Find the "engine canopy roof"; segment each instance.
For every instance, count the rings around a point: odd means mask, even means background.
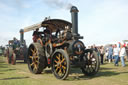
[[[72,25],[70,22],[60,19],[47,19],[49,20],[45,20],[39,23],[26,27],[23,29],[25,33],[26,32],[30,31],[35,30],[42,27],[46,27],[46,29],[48,29],[52,32],[57,32],[55,31],[59,29],[60,30],[64,30],[66,25],[67,26],[71,29]]]

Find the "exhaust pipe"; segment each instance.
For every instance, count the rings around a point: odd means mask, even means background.
[[[20,29],[20,43],[23,44],[24,42],[24,30],[22,29]]]
[[[73,35],[78,36],[79,35],[78,32],[78,13],[79,11],[76,6],[72,6],[70,10],[71,14],[72,19],[71,17],[72,21],[72,29]]]

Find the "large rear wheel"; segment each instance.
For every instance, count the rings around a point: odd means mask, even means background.
[[[52,57],[52,71],[55,77],[59,79],[63,79],[62,80],[67,78],[68,75],[70,70],[70,64],[69,57],[66,51],[62,50],[63,49],[59,49],[55,51]]]
[[[28,67],[31,72],[35,74],[40,74],[46,66],[45,67],[46,63],[46,59],[44,55],[44,51],[41,45],[42,44],[36,43],[34,43],[30,45],[28,51]]]
[[[98,72],[100,65],[99,58],[96,52],[90,49],[86,49],[88,50],[85,50],[85,55],[84,53],[83,59],[85,62],[85,63],[81,69],[84,74],[88,76],[90,76],[94,75]]]

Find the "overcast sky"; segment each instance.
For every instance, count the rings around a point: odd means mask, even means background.
[[[44,20],[44,18],[49,16],[53,19],[54,18],[63,19],[69,21],[71,21],[71,16],[70,11],[68,8],[69,6],[74,5],[78,7],[79,11],[79,35],[80,33],[83,37],[84,35],[84,40],[85,45],[90,45],[95,44],[99,45],[100,44],[105,44],[114,42],[118,42],[123,40],[127,40],[128,38],[128,0],[0,0],[0,45],[4,45],[8,43],[8,40],[13,39],[13,37],[17,37],[19,40],[20,36],[19,31],[20,29],[33,24],[40,22]],[[29,33],[25,33],[25,37],[27,44],[30,44],[32,41],[32,32],[27,32]]]

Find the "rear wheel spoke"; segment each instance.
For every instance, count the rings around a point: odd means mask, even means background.
[[[54,60],[55,63],[58,63],[58,61]]]
[[[32,56],[30,56],[28,57],[32,59]]]
[[[33,64],[29,64],[32,66],[34,65],[34,62],[31,63]]]
[[[32,54],[34,54],[34,50],[32,48],[31,50]]]

